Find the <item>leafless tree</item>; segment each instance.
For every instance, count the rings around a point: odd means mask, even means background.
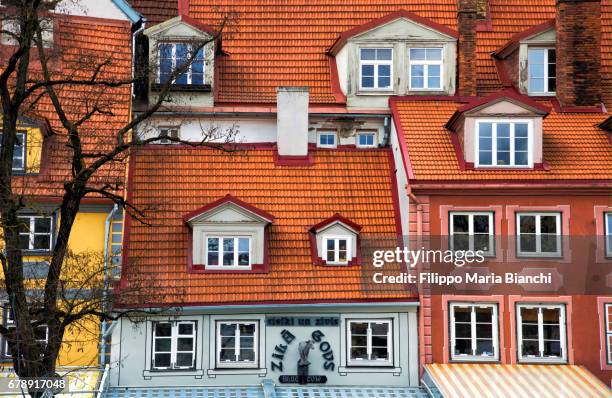
[[[172,82],[189,68],[200,49],[217,40],[228,19],[221,20],[213,38],[193,42],[186,61],[174,69],[169,79],[160,86],[156,98],[130,120],[126,116],[122,124],[107,134],[101,135],[98,128],[107,119],[116,121],[122,117],[116,113],[117,103],[129,100],[130,87],[142,78],[124,70],[132,65],[118,64],[113,55],[72,48],[70,37],[62,38],[61,48],[50,48],[46,43],[45,29],[54,24],[56,19],[71,18],[55,12],[60,0],[10,0],[2,2],[2,37],[11,41],[13,46],[0,46],[0,102],[2,106],[2,131],[0,157],[0,222],[4,249],[0,255],[5,293],[13,311],[15,329],[0,326],[0,333],[8,339],[14,370],[21,377],[42,377],[54,374],[57,360],[67,329],[92,316],[105,322],[126,314],[109,310],[116,297],[107,293],[100,274],[101,261],[96,261],[90,252],[87,258],[71,252],[68,242],[81,202],[88,197],[106,198],[120,206],[134,218],[144,221],[145,211],[135,207],[125,199],[122,173],[117,173],[117,168],[123,169],[130,154],[139,147],[162,140],[157,134],[147,134],[143,125],[154,115],[172,101]],[[63,151],[62,161],[67,171],[58,194],[56,238],[48,259],[48,272],[44,278],[34,283],[24,273],[24,256],[19,243],[19,232],[23,230],[19,217],[21,212],[33,206],[32,196],[36,183],[12,172],[12,161],[20,120],[31,115],[44,119],[53,119],[53,126],[45,138]],[[237,131],[212,128],[204,133],[200,142],[184,142],[175,137],[163,137],[168,140],[194,146],[201,145],[224,148],[235,139]],[[37,328],[42,325],[48,327],[48,342],[44,345],[36,340]],[[133,297],[123,296],[121,300],[139,301],[148,293],[140,291]],[[79,278],[71,274],[80,267],[86,267],[90,272],[81,271]],[[55,39],[63,34],[61,28],[53,33]],[[129,34],[124,46],[130,48]],[[63,62],[64,68],[54,67],[59,62]],[[145,68],[143,76],[152,72]]]

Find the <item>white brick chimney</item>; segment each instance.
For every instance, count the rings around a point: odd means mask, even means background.
[[[309,91],[308,87],[277,87],[277,150],[279,156],[306,157],[308,154],[308,126],[309,120],[308,115],[309,95]]]

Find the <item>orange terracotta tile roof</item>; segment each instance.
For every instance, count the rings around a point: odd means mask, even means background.
[[[603,180],[612,185],[612,144],[607,132],[596,126],[611,115],[600,113],[558,113],[550,106],[551,112],[544,120],[543,154],[545,163],[550,170],[462,170],[451,139],[451,132],[444,127],[446,123],[460,106],[466,104],[452,101],[408,101],[397,101],[394,106],[394,117],[398,119],[402,129],[415,181],[475,181],[492,180],[508,182],[517,181],[561,180],[566,181]]]
[[[131,28],[128,22],[114,21],[85,17],[70,17],[62,16],[58,21],[59,27],[54,33],[55,48],[59,50],[61,58],[50,63],[54,77],[71,76],[75,78],[90,78],[94,66],[110,59],[110,64],[102,69],[99,79],[114,79],[129,80],[131,76]],[[84,151],[104,151],[111,147],[115,132],[130,120],[131,87],[127,85],[117,88],[106,88],[70,85],[58,87],[60,99],[71,120],[76,120],[86,112],[97,100],[98,106],[106,111],[111,111],[112,115],[96,115],[82,125],[81,130]],[[51,134],[44,139],[40,174],[14,177],[14,192],[30,196],[60,197],[64,194],[63,184],[71,172],[69,160],[72,152],[68,150],[66,133],[48,97],[44,96],[36,106],[28,114],[38,120],[47,120],[51,128]],[[117,162],[103,168],[94,176],[93,180],[102,183],[123,183],[125,176],[125,166],[123,162]]]
[[[224,59],[219,71],[218,102],[255,103],[272,103],[276,101],[276,86],[309,86],[311,103],[336,103],[331,87],[330,66],[326,52],[333,44],[341,33],[390,13],[404,9],[456,30],[456,0],[391,0],[383,1],[361,0],[256,0],[190,0],[189,15],[211,26],[218,26],[220,19],[227,15],[238,16],[223,34],[223,47],[230,55]]]
[[[131,188],[133,204],[141,208],[156,208],[147,219],[150,227],[131,219],[127,237],[126,264],[123,269],[124,283],[129,287],[132,280],[154,280],[164,303],[207,304],[234,304],[254,302],[344,301],[410,299],[403,286],[371,285],[371,274],[363,273],[361,266],[314,266],[310,251],[309,228],[337,213],[362,226],[361,235],[362,242],[379,237],[396,239],[396,216],[394,209],[393,166],[389,150],[329,150],[313,149],[314,166],[275,167],[272,147],[266,146],[229,153],[213,149],[160,146],[143,149],[133,158]],[[274,216],[269,239],[269,273],[247,274],[188,273],[188,255],[189,231],[183,220],[184,215],[228,194]]]
[[[147,19],[147,26],[151,26],[158,23],[163,22],[178,15],[178,0],[130,0],[129,2],[132,7]]]

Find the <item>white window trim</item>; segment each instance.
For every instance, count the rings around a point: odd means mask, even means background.
[[[216,345],[215,349],[216,353],[216,368],[222,368],[237,369],[246,368],[250,369],[254,368],[258,368],[259,350],[259,321],[237,320],[218,320],[215,322],[216,334]],[[235,335],[235,350],[239,355],[240,349],[240,336],[239,325],[244,324],[255,325],[254,338],[254,361],[243,361],[223,362],[220,360],[221,346],[221,336],[220,334],[221,324],[233,324],[237,325]]]
[[[553,47],[542,47],[530,46],[527,50],[527,76],[528,74],[527,83],[527,90],[530,95],[552,95],[556,94],[556,91],[550,91],[549,88],[548,62],[549,58],[549,50],[557,50]],[[529,72],[529,53],[533,50],[545,50],[544,53],[544,91],[530,91],[530,84],[531,76]],[[556,81],[556,75],[555,78]]]
[[[605,331],[604,329],[606,352],[606,365],[612,365],[612,346],[610,342],[610,338],[612,335],[612,326],[610,326],[611,322],[608,318],[608,313],[609,309],[612,309],[612,303],[604,303],[604,325]]]
[[[368,367],[385,366],[393,366],[393,319],[347,319],[346,324],[347,340],[346,344],[347,350],[347,366],[364,366]],[[387,342],[388,358],[387,360],[366,360],[352,359],[351,356],[352,341],[351,324],[354,323],[368,323],[367,340],[367,348],[368,356],[371,357],[372,346],[371,323],[384,323],[388,324]]]
[[[459,361],[499,361],[499,336],[498,313],[498,305],[489,303],[474,303],[452,302],[450,306],[449,323],[450,321],[450,348],[451,359]],[[477,340],[476,331],[476,315],[475,308],[477,307],[493,309],[492,316],[492,335],[494,354],[493,356],[471,354],[473,355],[459,355],[455,354],[456,338],[456,328],[454,314],[454,309],[458,307],[469,307],[471,310],[471,318],[470,322],[471,330],[471,339],[472,351],[475,352]]]
[[[475,151],[475,167],[486,168],[511,168],[524,169],[533,168],[533,160],[534,156],[533,151],[533,125],[531,120],[525,119],[477,119],[475,125],[474,143]],[[510,124],[510,165],[497,165],[497,124],[506,124]],[[522,123],[527,124],[528,132],[528,147],[527,151],[528,155],[528,165],[515,165],[515,124]],[[480,123],[492,123],[492,165],[480,165],[479,152],[480,130]]]
[[[8,303],[4,303],[2,324],[8,329],[16,328],[15,321],[12,316],[12,312]],[[11,355],[9,354],[8,339],[3,335],[2,337],[1,355],[5,357],[9,357]],[[45,347],[48,343],[49,337],[49,329],[47,325],[40,325],[35,328],[45,327],[45,337],[43,340],[39,339],[35,340],[40,343],[44,343]]]
[[[358,129],[356,136],[356,146],[360,148],[376,148],[377,146],[377,132],[373,130],[363,130],[359,131]],[[361,145],[360,142],[360,137],[363,135],[372,135],[373,137],[373,144],[371,145]]]
[[[408,77],[409,91],[443,91],[444,82],[444,47],[439,47],[434,46],[430,47],[408,47],[408,60],[409,58],[408,67]],[[433,49],[441,49],[441,60],[412,60],[410,57],[410,50],[418,50],[420,49],[424,50]],[[424,85],[422,88],[416,87],[412,87],[412,65],[420,65],[424,66]],[[428,85],[428,75],[429,65],[440,65],[440,86],[438,87],[430,88]]]
[[[322,246],[323,254],[322,258],[325,259],[326,263],[332,265],[347,265],[352,259],[352,236],[346,235],[325,235],[322,239]],[[347,240],[347,250],[346,261],[339,261],[339,240]],[[327,261],[327,244],[330,240],[334,241],[334,261]]]
[[[561,220],[562,214],[558,212],[517,212],[515,225],[516,231],[516,244],[517,256],[528,257],[562,257],[562,239]],[[556,216],[556,228],[557,246],[558,250],[555,252],[541,252],[541,216]],[[536,252],[523,252],[521,249],[521,245],[520,218],[523,216],[534,216],[536,224],[535,241],[536,239]]]
[[[331,130],[319,130],[321,131],[317,131],[317,147],[322,148],[337,148],[338,142],[338,136],[337,131]],[[334,137],[334,143],[333,145],[325,144],[321,144],[320,140],[322,135],[333,135]]]
[[[151,351],[151,369],[156,370],[176,370],[195,369],[197,348],[197,321],[158,321],[153,322],[152,329],[153,333]],[[155,351],[156,333],[156,325],[166,323],[171,324],[172,329],[170,339],[171,339],[170,358],[170,367],[163,367],[155,366],[155,356],[158,351]],[[191,337],[193,340],[193,351],[178,351],[178,337],[183,338],[187,338]],[[192,366],[176,366],[177,358],[178,353],[192,353]],[[191,335],[179,335],[178,332],[180,324],[191,324],[193,332]],[[167,353],[166,351],[162,351],[159,353]],[[169,338],[165,336],[161,338]]]
[[[218,234],[214,235],[206,235],[204,242],[205,247],[204,260],[206,269],[215,270],[250,270],[252,267],[253,250],[252,249],[252,236],[244,235],[227,235]],[[222,265],[223,261],[222,239],[234,239],[234,265]],[[238,246],[238,238],[243,238],[248,239],[249,245],[249,265],[238,265],[238,257],[239,253]],[[219,265],[208,265],[208,239],[219,239],[219,248],[218,252],[219,260]]]
[[[359,47],[358,51],[359,63],[359,89],[365,91],[394,91],[393,69],[393,65],[394,51],[393,47]],[[372,49],[376,50],[383,49],[387,49],[391,50],[391,60],[361,60],[361,49]],[[380,65],[390,65],[390,83],[389,87],[378,87],[378,70]],[[374,66],[374,87],[363,87],[362,82],[362,66],[369,65]]]
[[[36,215],[20,214],[17,218],[29,218],[29,230],[25,233],[21,233],[18,235],[24,235],[27,233],[29,237],[29,242],[28,249],[23,249],[23,250],[44,252],[52,250],[54,243],[54,218],[51,216],[40,216]],[[36,233],[35,228],[35,220],[40,218],[48,218],[50,221],[50,233]],[[35,235],[49,235],[49,240],[50,248],[34,248],[35,240]]]
[[[528,303],[524,304],[517,304],[517,328],[518,362],[567,362],[566,313],[566,309],[565,305],[557,304],[533,304]],[[560,309],[560,317],[559,321],[560,329],[560,342],[562,354],[561,357],[554,356],[547,357],[541,356],[544,348],[543,323],[542,309],[546,308],[555,309]],[[540,356],[524,356],[522,352],[522,327],[521,308],[538,308],[538,341]]]
[[[176,51],[177,45],[185,45],[188,47],[188,51],[187,56],[191,56],[191,52],[193,51],[193,45],[189,43],[181,42],[170,42],[162,41],[157,44],[157,55],[158,59],[157,78],[156,83],[161,84],[161,56],[160,45],[171,45],[172,49],[171,60],[172,58],[171,73],[173,73],[176,69],[176,61],[177,63]],[[187,77],[187,81],[186,85],[192,85],[192,73],[193,63],[199,59],[196,57],[189,66],[185,73]],[[202,48],[202,68],[203,80],[202,84],[206,84],[205,80],[206,78],[206,71],[205,50],[206,49]],[[172,84],[176,84],[176,79],[172,81]]]
[[[110,242],[109,243],[110,252],[109,255],[112,265],[120,265],[121,263],[122,252],[123,242],[124,224],[122,219],[118,220],[111,221],[109,231]],[[115,231],[113,227],[116,225],[120,225],[120,231]],[[114,237],[119,235],[119,242],[114,242]],[[120,250],[115,250],[118,248]]]
[[[495,256],[495,235],[494,212],[487,212],[451,211],[449,214],[449,226],[450,246],[451,250],[454,250],[454,241],[453,236],[455,235],[454,228],[454,216],[468,216],[468,229],[469,245],[468,250],[474,250],[474,221],[473,223],[474,216],[488,216],[489,222],[489,251],[483,252],[484,256]],[[484,235],[483,233],[478,235]]]
[[[16,142],[14,146],[13,153],[13,158],[12,162],[14,162],[17,149],[20,153],[19,159],[21,160],[21,167],[12,167],[12,172],[25,172],[26,168],[27,141],[27,133],[24,131],[16,131]],[[0,142],[2,137],[2,130],[0,130]],[[22,145],[16,145],[18,140]]]
[[[612,212],[604,212],[604,227],[605,233],[604,231],[605,249],[606,257],[612,257],[612,231],[609,227],[608,217],[612,220]]]
[[[159,132],[159,137],[169,137],[177,139],[181,138],[180,137],[180,128],[177,126],[164,126],[158,128]],[[168,140],[169,139],[163,138],[156,142],[159,144],[176,144],[176,142]]]

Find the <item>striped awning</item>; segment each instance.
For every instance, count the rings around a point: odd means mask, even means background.
[[[486,397],[513,398],[583,398],[612,397],[612,393],[609,388],[582,366],[568,365],[510,365],[488,364],[430,364],[425,366],[424,383],[434,397],[449,398],[482,398]]]

